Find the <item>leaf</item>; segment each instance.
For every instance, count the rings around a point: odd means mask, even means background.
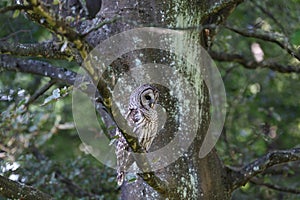
[[[118,134],[117,136],[116,134],[115,137],[114,135],[110,141],[109,146],[113,145],[119,138]]]
[[[20,13],[20,10],[15,10],[12,17],[14,18],[14,19],[18,17]]]
[[[58,100],[62,98],[67,96],[72,89],[73,87],[71,86],[69,87],[65,87],[60,89],[58,88],[52,91],[52,95],[46,98],[41,106],[44,106],[48,104]]]
[[[111,146],[115,143],[117,139],[115,138],[111,140],[110,141],[109,146]]]
[[[58,88],[52,91],[52,95],[46,98],[41,106],[44,106],[54,101],[55,101],[61,97],[60,93],[60,89]]]
[[[132,178],[128,179],[128,182],[133,182],[137,180],[137,178],[135,177],[130,177]]]
[[[115,126],[110,126],[110,127],[106,129],[109,131],[111,131],[115,129],[117,127]],[[116,137],[115,135],[114,137]]]
[[[22,99],[18,104],[17,107],[21,107],[20,106],[25,104],[26,103],[26,99]]]
[[[291,38],[291,42],[295,45],[300,45],[300,30],[296,30],[292,35]]]
[[[59,0],[53,0],[53,4],[52,2],[53,5],[58,5],[60,3]]]

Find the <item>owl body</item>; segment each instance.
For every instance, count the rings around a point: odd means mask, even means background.
[[[133,132],[136,136],[140,145],[147,153],[152,143],[157,133],[158,121],[158,115],[155,109],[158,101],[159,93],[158,89],[151,85],[146,84],[139,87],[133,91],[130,97],[128,109],[126,116],[129,126],[133,127]],[[121,132],[117,130],[117,135],[118,137],[116,153],[117,155],[117,180],[119,185],[123,184],[126,168],[131,164],[132,164],[129,158],[130,156],[129,147],[126,141]]]
[[[158,101],[159,93],[157,89],[153,86],[147,84],[139,87],[131,94],[129,104],[129,110],[127,114],[126,118],[130,126],[133,127],[133,132],[137,137],[140,145],[147,151],[148,151],[155,137],[157,132],[158,122],[158,117],[157,112],[155,109]]]

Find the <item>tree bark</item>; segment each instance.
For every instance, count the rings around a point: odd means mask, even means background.
[[[24,185],[6,178],[0,175],[0,188],[1,192],[0,194],[4,197],[5,197],[13,199],[19,199],[30,200],[34,199],[41,200],[48,200],[53,199],[52,197],[32,187]]]
[[[197,86],[202,96],[200,97],[201,119],[197,136],[187,152],[176,161],[163,169],[153,172],[159,177],[167,181],[168,189],[163,192],[155,190],[150,186],[140,177],[134,182],[126,182],[122,187],[121,198],[124,199],[218,199],[230,199],[230,194],[226,176],[226,172],[214,149],[206,157],[199,159],[199,151],[209,124],[209,101],[207,88],[204,83],[199,83]],[[103,1],[103,7],[106,8],[105,12],[110,13],[118,13],[124,20],[111,25],[110,29],[120,32],[133,28],[148,26],[188,29],[191,27],[201,27],[206,25],[222,23],[239,1],[188,1],[190,2],[171,1],[167,2],[163,1],[139,1],[130,0],[126,1],[118,1],[114,2],[108,1]],[[204,30],[200,28],[190,32],[190,37],[193,37],[196,43],[201,44],[205,47],[209,47],[207,34],[204,34]],[[150,51],[146,52],[146,57],[156,57]],[[133,62],[131,60],[135,55],[127,57],[127,63]],[[161,52],[160,57],[168,56]],[[214,6],[220,3],[220,7]],[[212,35],[215,30],[211,30]]]

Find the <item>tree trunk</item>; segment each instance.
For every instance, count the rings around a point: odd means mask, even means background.
[[[226,171],[218,157],[216,151],[212,150],[208,155],[201,159],[199,157],[199,151],[209,124],[209,100],[208,91],[204,82],[194,84],[201,95],[199,102],[201,108],[200,115],[201,120],[199,126],[196,137],[186,153],[173,163],[163,169],[154,172],[157,176],[167,181],[168,189],[164,192],[159,192],[151,187],[140,177],[135,181],[130,183],[126,182],[122,185],[122,199],[201,199],[229,199],[230,197],[226,182]],[[123,20],[109,25],[109,29],[117,33],[134,28],[149,26],[172,28],[177,28],[202,27],[208,24],[217,24],[223,21],[236,5],[235,1],[225,3],[222,1],[203,0],[199,1],[159,1],[151,0],[139,1],[131,0],[114,2],[109,0],[102,1],[102,15],[111,18],[117,13],[121,16]],[[193,38],[195,42],[205,47],[209,47],[209,40],[213,35],[214,30],[209,28],[205,30],[196,28],[190,32],[189,37]],[[169,57],[162,52],[159,56],[154,56],[151,51],[145,51],[147,59],[157,57]],[[126,57],[121,63],[132,63],[132,57],[138,57],[138,53]],[[103,39],[103,37],[91,34],[89,39],[94,38]],[[189,73],[188,67],[180,66],[188,73]],[[177,48],[188,48],[179,44]],[[218,8],[219,2],[222,6]]]

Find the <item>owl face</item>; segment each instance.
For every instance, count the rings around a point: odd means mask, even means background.
[[[146,118],[150,120],[151,121],[150,119],[157,118],[155,117],[157,114],[155,110],[155,107],[158,101],[159,96],[159,92],[156,88],[151,85],[147,84],[146,84],[139,87],[134,91],[133,92],[130,97],[129,107],[129,111],[126,116],[128,116],[126,118],[132,126],[136,126]]]
[[[143,107],[148,110],[153,109],[154,109],[156,104],[158,100],[159,94],[157,89],[150,86],[148,87],[150,88],[145,89],[141,94],[140,98],[140,102],[142,106]]]

